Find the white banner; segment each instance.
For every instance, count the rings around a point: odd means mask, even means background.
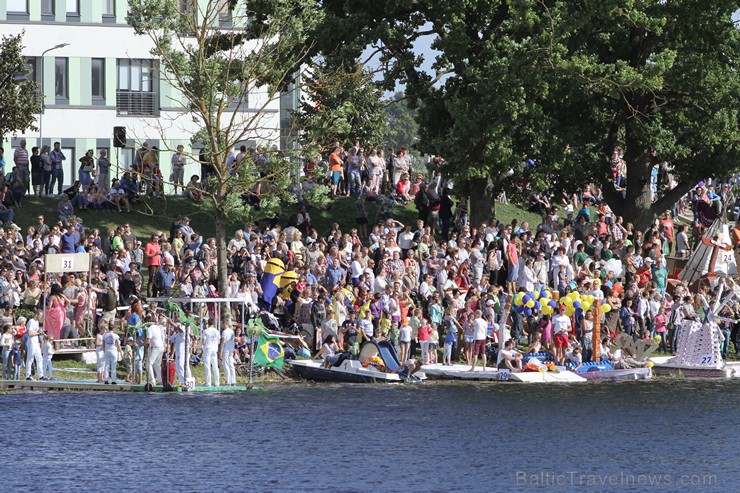
[[[88,272],[90,270],[91,256],[87,253],[62,253],[60,254],[47,254],[44,259],[45,269],[46,273]]]

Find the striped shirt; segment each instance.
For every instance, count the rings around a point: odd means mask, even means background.
[[[29,164],[29,158],[28,151],[21,147],[17,147],[14,152],[14,162],[16,166],[28,168]]]

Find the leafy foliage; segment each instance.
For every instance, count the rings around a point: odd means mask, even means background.
[[[36,94],[38,84],[30,80],[17,80],[17,75],[29,75],[27,66],[22,54],[22,35],[14,36],[3,36],[0,45],[0,138],[10,132],[23,131],[27,129],[36,130],[34,123],[37,118],[33,115],[38,114],[40,103]]]
[[[417,117],[416,110],[410,106],[403,93],[397,93],[386,103],[386,111],[388,123],[388,131],[385,141],[388,146],[397,149],[404,146],[410,148],[416,145],[419,134],[419,126],[416,119]]]
[[[315,145],[324,146],[336,141],[346,144],[358,139],[364,143],[379,144],[383,142],[387,125],[382,98],[382,92],[372,80],[372,75],[364,70],[355,68],[347,70],[341,67],[334,70],[328,70],[319,66],[314,69],[306,84],[306,95],[302,101],[299,110],[294,115],[294,127],[301,131],[303,144],[309,146]]]
[[[740,100],[737,64],[740,54],[737,25],[732,22],[737,0],[682,2],[620,0],[615,2],[542,0],[397,1],[349,2],[342,0],[322,0],[323,19],[314,35],[314,50],[326,57],[328,67],[355,62],[368,45],[376,48],[385,71],[384,88],[391,91],[398,83],[405,84],[411,105],[418,105],[419,149],[447,157],[448,173],[455,175],[472,191],[483,191],[488,197],[471,209],[473,222],[486,218],[495,186],[539,184],[558,190],[574,191],[591,179],[600,182],[613,209],[642,226],[688,189],[698,178],[711,174],[727,174],[737,169]],[[649,173],[656,161],[670,161],[681,185],[654,204],[650,200]],[[628,166],[626,199],[614,191],[607,160],[616,144],[625,147]],[[440,53],[433,62],[434,76],[420,70],[424,57],[414,52],[414,42],[422,36],[434,36],[432,47]],[[538,158],[541,163],[534,172],[516,167],[525,156]],[[504,178],[511,167],[517,170],[514,177]],[[432,83],[444,76],[441,87]]]
[[[245,158],[237,169],[231,169],[230,155],[234,147],[248,139],[261,140],[276,131],[267,120],[270,116],[262,110],[279,98],[279,90],[291,82],[304,61],[310,42],[307,36],[322,19],[321,9],[309,0],[268,0],[261,3],[271,11],[257,21],[251,8],[251,1],[229,0],[228,6],[233,25],[225,29],[219,25],[225,12],[222,0],[131,0],[129,6],[128,21],[137,34],[146,36],[153,42],[152,55],[159,60],[161,79],[172,86],[181,96],[181,104],[201,126],[193,141],[202,142],[206,161],[214,168],[205,191],[206,202],[213,212],[218,250],[219,288],[223,293],[226,285],[225,220],[246,221],[275,216],[283,204],[296,200],[290,192],[292,164],[265,149],[258,149],[256,154],[261,155],[259,170],[253,158]],[[257,97],[250,101],[250,92]]]

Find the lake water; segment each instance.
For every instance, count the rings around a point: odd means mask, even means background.
[[[5,491],[289,491],[372,492],[633,491],[739,491],[740,381],[703,381],[655,380],[650,382],[602,383],[562,386],[547,385],[428,383],[415,386],[287,384],[232,394],[48,393],[19,393],[0,396],[0,411],[5,423],[0,465],[0,483]]]

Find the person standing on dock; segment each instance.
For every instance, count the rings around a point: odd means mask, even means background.
[[[53,371],[52,358],[55,353],[54,346],[54,338],[51,336],[47,336],[42,346],[43,374],[42,379],[49,380],[53,380]]]
[[[236,386],[236,379],[234,363],[235,337],[234,330],[231,328],[229,320],[225,320],[225,327],[221,334],[220,352],[219,356],[222,363],[226,379],[226,386]]]
[[[474,337],[473,347],[471,356],[472,364],[470,371],[475,371],[475,367],[477,363],[478,357],[480,354],[482,357],[482,368],[485,373],[486,369],[487,360],[486,351],[486,343],[488,327],[488,322],[483,317],[482,310],[476,310],[475,314],[475,318],[472,322]]]
[[[148,379],[148,383],[153,386],[162,381],[162,373],[161,366],[164,349],[164,330],[162,326],[157,323],[152,323],[147,329],[146,345],[149,347],[147,365]],[[152,322],[152,315],[147,315],[146,322]]]
[[[212,318],[208,320],[208,327],[203,333],[202,337],[203,353],[203,358],[206,374],[206,387],[212,387],[212,372],[216,387],[220,386],[220,377],[218,367],[218,358],[217,358],[221,336],[219,332],[215,327],[215,322]]]
[[[108,327],[108,332],[103,336],[104,350],[104,383],[116,385],[117,375],[117,363],[121,352],[120,337],[115,333],[113,324]]]
[[[35,361],[36,366],[36,374],[37,378],[41,378],[43,376],[42,369],[42,357],[39,336],[41,332],[38,321],[33,317],[26,325],[26,332],[27,336],[26,343],[26,380],[34,380],[32,377],[32,368]],[[25,324],[26,322],[25,317],[19,317],[18,324]]]
[[[184,386],[188,378],[192,377],[190,367],[188,363],[189,356],[186,352],[186,338],[190,337],[190,328],[187,326],[179,323],[175,325],[176,330],[171,337],[171,341],[173,348],[174,357],[177,377],[179,384]]]

